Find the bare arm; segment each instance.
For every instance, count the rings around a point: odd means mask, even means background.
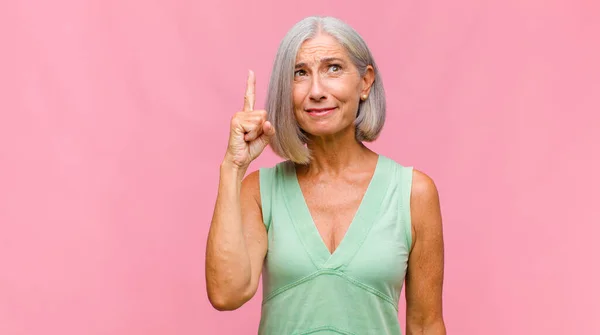
[[[257,290],[263,263],[267,247],[267,237],[259,202],[259,181],[258,172],[251,173],[243,182],[239,181],[238,171],[224,164],[221,168],[221,176],[218,195],[207,243],[206,256],[206,280],[208,296],[211,303],[217,310],[233,310],[240,307],[254,296]]]
[[[418,170],[413,171],[413,182],[411,194],[411,213],[413,232],[413,246],[410,254],[406,282],[406,299],[407,303],[406,320],[406,335],[445,335],[446,331],[442,309],[442,293],[444,266],[444,249],[441,212],[437,189],[432,179]]]
[[[259,173],[255,172],[242,179],[250,163],[261,154],[276,131],[266,119],[266,110],[254,111],[254,93],[255,81],[254,72],[249,72],[243,110],[232,117],[228,148],[223,162],[220,168],[220,176],[218,194],[207,242],[205,272],[208,297],[212,305],[219,310],[233,310],[240,307],[254,296],[256,292],[267,248],[267,236],[261,212]]]

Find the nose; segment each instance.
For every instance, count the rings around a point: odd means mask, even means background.
[[[312,80],[309,94],[309,98],[314,101],[318,101],[322,100],[326,98],[325,93],[325,88],[321,80],[320,76],[316,75],[314,75]]]

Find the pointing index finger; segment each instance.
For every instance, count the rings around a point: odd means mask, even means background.
[[[254,107],[255,99],[255,85],[256,81],[254,72],[250,69],[249,72],[247,80],[246,91],[244,99],[244,111],[253,111]]]

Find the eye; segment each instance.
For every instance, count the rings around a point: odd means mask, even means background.
[[[337,64],[332,64],[329,66],[329,70],[332,72],[339,72],[341,70],[341,66]]]
[[[295,70],[294,75],[295,77],[300,76],[302,76],[306,75],[306,71],[301,69],[296,71]]]

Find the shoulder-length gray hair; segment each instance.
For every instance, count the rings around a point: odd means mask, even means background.
[[[357,141],[373,142],[379,135],[385,121],[386,105],[383,84],[376,64],[368,47],[360,35],[350,26],[337,18],[312,16],[304,19],[294,25],[285,36],[279,46],[274,63],[270,79],[266,103],[268,118],[275,128],[276,134],[272,139],[270,144],[273,150],[278,156],[300,164],[307,164],[311,158],[310,152],[305,145],[307,139],[300,128],[295,117],[292,98],[292,88],[296,57],[303,42],[321,33],[328,34],[337,40],[347,51],[351,60],[361,76],[365,74],[368,64],[374,68],[375,77],[368,99],[359,103],[358,115],[355,121]]]

